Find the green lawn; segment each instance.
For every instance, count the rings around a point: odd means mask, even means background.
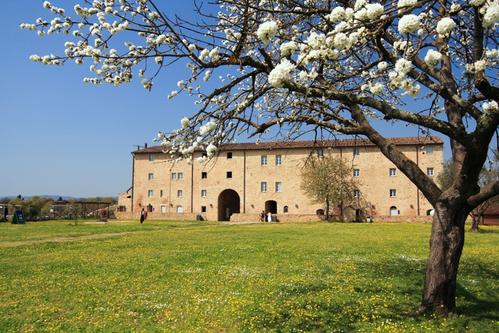
[[[420,298],[431,226],[419,224],[341,224],[337,223],[225,225],[188,222],[147,222],[143,225],[133,222],[115,222],[104,225],[94,224],[71,225],[67,222],[30,223],[23,225],[0,224],[0,332],[35,331],[52,331],[153,332],[158,331],[207,332],[262,331],[295,332],[307,331],[332,332],[499,332],[499,228],[483,228],[483,232],[476,234],[468,233],[460,268],[457,305],[460,313],[443,320],[415,315]]]

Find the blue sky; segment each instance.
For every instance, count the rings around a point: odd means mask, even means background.
[[[185,67],[170,68],[155,85],[152,92],[145,91],[138,81],[117,88],[112,86],[94,86],[82,83],[82,78],[88,74],[88,64],[81,66],[70,64],[60,67],[45,66],[28,61],[29,54],[62,54],[64,38],[54,37],[37,37],[36,33],[19,29],[19,24],[23,22],[31,23],[38,17],[49,18],[48,12],[41,7],[42,0],[3,1],[0,16],[3,32],[0,36],[0,45],[4,46],[0,55],[3,68],[0,84],[1,93],[0,98],[0,196],[13,195],[55,194],[73,196],[114,196],[131,185],[131,152],[135,145],[149,143],[159,130],[167,131],[177,127],[181,118],[194,112],[193,100],[186,96],[180,96],[172,101],[166,98],[169,92],[176,88],[176,82],[187,75]],[[400,136],[417,135],[417,128],[411,127],[385,125],[383,132],[390,136]],[[185,15],[191,15],[191,1],[168,1],[168,12],[175,12]],[[69,9],[73,7],[75,1],[61,0],[52,3]]]

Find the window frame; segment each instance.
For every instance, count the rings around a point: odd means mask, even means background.
[[[389,189],[389,194],[390,198],[394,198],[397,197],[397,189]],[[393,192],[393,196],[392,194]]]
[[[275,165],[278,166],[282,165],[282,156],[281,154],[277,154],[276,156],[275,154]]]
[[[261,193],[267,193],[268,191],[268,183],[265,181],[261,181],[260,184],[260,189]]]
[[[177,198],[182,198],[183,196],[183,190],[181,189],[177,189]]]
[[[268,164],[268,156],[266,155],[261,155],[261,166],[267,166]]]
[[[276,181],[275,184],[275,192],[278,193],[282,193],[282,181]]]

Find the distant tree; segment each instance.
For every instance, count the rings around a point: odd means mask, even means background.
[[[488,168],[484,167],[481,171],[479,181],[480,186],[484,186],[491,183],[499,181],[499,151],[495,151],[493,158],[490,159]],[[479,224],[482,219],[484,212],[492,205],[499,204],[499,194],[483,202],[474,208],[470,213],[472,220],[472,225],[469,231],[476,232],[479,230]],[[437,176],[437,182],[443,190],[449,189],[455,181],[455,175],[454,164],[452,160],[449,160],[444,163],[443,171]]]
[[[358,183],[353,180],[353,168],[345,163],[342,159],[328,155],[324,156],[312,156],[306,159],[301,174],[301,186],[305,193],[311,196],[315,202],[325,204],[325,213],[327,221],[330,216],[330,211],[331,203],[340,206],[340,219],[344,221],[344,207],[354,201],[354,192],[358,187]]]

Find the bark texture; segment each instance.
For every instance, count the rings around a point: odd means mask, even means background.
[[[464,243],[464,225],[469,212],[467,208],[457,204],[451,204],[446,200],[441,200],[436,205],[433,220],[430,244],[430,252],[427,264],[424,289],[422,299],[421,312],[429,312],[446,315],[455,310],[456,305],[455,300],[456,286],[456,282],[460,258]]]

